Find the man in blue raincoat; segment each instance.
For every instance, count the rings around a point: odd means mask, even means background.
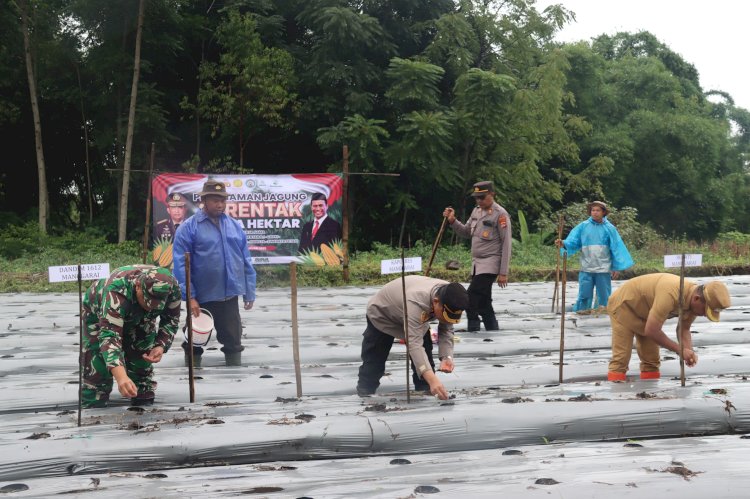
[[[606,204],[601,201],[593,201],[588,206],[589,218],[576,226],[564,241],[558,239],[554,242],[561,252],[566,251],[571,256],[580,251],[581,255],[580,261],[581,267],[579,274],[579,293],[578,298],[573,308],[574,312],[584,312],[591,309],[594,289],[596,290],[599,307],[606,307],[611,291],[611,278],[617,278],[619,271],[625,270],[634,264],[632,258],[616,228],[607,219],[608,209]]]

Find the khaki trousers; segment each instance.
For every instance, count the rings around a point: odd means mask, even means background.
[[[660,352],[659,345],[653,340],[643,335],[644,321],[625,307],[619,307],[608,310],[612,329],[612,357],[609,364],[609,372],[626,373],[628,368],[633,346],[633,339],[635,336],[637,352],[640,360],[640,372],[659,372],[660,364]]]

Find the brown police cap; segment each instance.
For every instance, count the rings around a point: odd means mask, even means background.
[[[473,185],[472,197],[483,196],[487,195],[489,193],[494,193],[494,189],[492,181],[480,181]]]
[[[222,182],[214,180],[209,180],[204,183],[202,192],[200,194],[201,198],[208,195],[215,195],[225,197],[229,196],[228,195],[225,184]]]
[[[438,294],[438,298],[443,306],[443,319],[449,323],[454,324],[459,322],[463,312],[469,305],[469,300],[467,291],[460,283],[449,283],[441,288]]]

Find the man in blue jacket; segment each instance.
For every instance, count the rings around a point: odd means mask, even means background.
[[[182,296],[188,303],[189,310],[195,317],[199,316],[201,307],[209,311],[214,318],[214,326],[228,366],[240,365],[242,351],[241,338],[242,328],[238,304],[238,296],[243,296],[245,310],[251,310],[255,301],[256,276],[244,231],[240,223],[224,213],[228,196],[224,183],[214,180],[207,180],[200,194],[203,208],[180,225],[176,232],[173,246],[174,274],[180,285]],[[185,252],[191,252],[191,296],[186,297]],[[200,366],[203,349],[194,346],[194,366]],[[183,342],[183,349],[187,349],[187,344]]]
[[[564,241],[558,239],[554,242],[561,252],[566,251],[571,256],[580,251],[581,255],[580,261],[581,267],[579,274],[579,296],[572,310],[578,312],[589,311],[592,307],[593,292],[595,287],[599,307],[606,307],[611,291],[611,278],[617,278],[619,272],[631,267],[634,263],[618,231],[606,218],[608,211],[607,205],[601,201],[593,201],[588,206],[589,218],[575,227]]]

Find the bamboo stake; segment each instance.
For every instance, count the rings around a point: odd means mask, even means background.
[[[292,324],[293,346],[293,354],[295,374],[296,384],[296,393],[298,399],[302,397],[302,388],[300,363],[298,325],[297,304],[297,277],[296,262],[290,262],[290,275],[291,297],[291,312]]]
[[[447,217],[444,216],[442,222],[442,223],[433,246],[431,256],[424,275],[429,276],[436,252],[442,239],[443,235],[447,222]]]
[[[143,264],[147,263],[149,241],[151,221],[152,199],[152,180],[155,151],[155,145],[152,141],[151,148],[150,163],[148,184],[146,202],[146,218],[144,228],[142,259]]]
[[[557,310],[559,310],[559,300],[558,289],[560,278],[560,253],[559,248],[556,247],[557,251],[556,275],[555,280],[555,284],[552,301],[551,310],[553,313]],[[558,235],[557,239],[562,241],[562,235],[564,219],[563,214],[559,215],[558,230]]]
[[[680,370],[680,376],[681,386],[685,387],[685,367],[683,354],[682,339],[683,309],[683,303],[684,301],[683,296],[684,284],[685,262],[685,253],[682,253],[681,258],[680,276],[679,295],[678,303],[679,303],[678,321],[677,330],[677,336],[679,348]]]
[[[192,313],[190,305],[191,290],[190,286],[191,278],[190,252],[185,252],[185,256],[186,295],[187,309],[186,326],[188,334],[188,354],[189,399],[191,403],[195,403],[194,372],[193,331],[192,326]]]
[[[350,275],[349,262],[349,253],[348,249],[349,245],[349,205],[348,194],[349,172],[349,156],[348,145],[343,145],[343,188],[342,213],[342,235],[343,257],[343,278],[345,283],[349,282]]]
[[[561,291],[561,322],[559,366],[559,383],[563,384],[563,374],[564,352],[565,303],[565,299],[567,278],[567,252],[563,251],[563,258],[562,282]]]
[[[82,267],[79,262],[78,267],[77,281],[78,279],[79,303],[79,367],[78,412],[77,426],[81,427],[82,401],[82,383],[83,375],[82,377],[83,363],[83,349],[82,345],[83,341],[83,323],[82,292]]]
[[[404,249],[402,246],[401,251],[401,259],[402,269],[401,274],[403,298],[403,325],[405,342],[406,352],[406,383],[407,403],[410,403],[410,366],[409,343],[408,315],[407,310],[406,284],[405,283],[405,268]]]

